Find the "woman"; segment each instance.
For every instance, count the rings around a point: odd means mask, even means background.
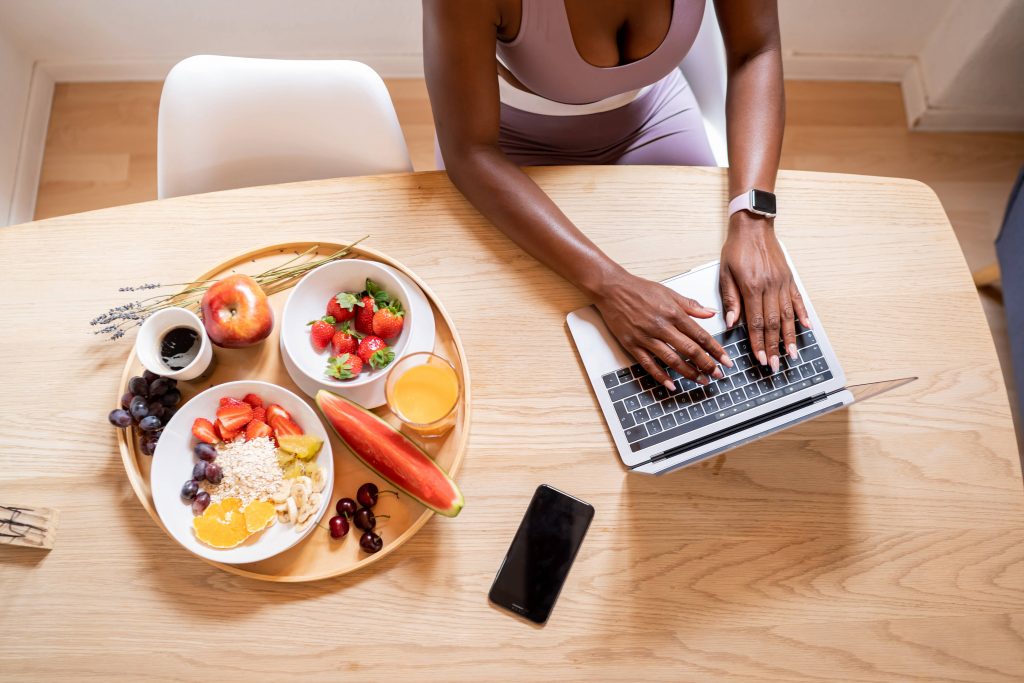
[[[716,362],[732,365],[722,348],[691,317],[709,318],[716,312],[659,284],[630,274],[595,246],[518,166],[581,163],[714,165],[697,105],[677,66],[689,50],[701,22],[706,0],[424,0],[424,43],[426,76],[443,162],[453,182],[475,207],[516,243],[585,292],[622,345],[655,379],[672,389],[672,381],[656,359],[700,384],[723,375]],[[773,192],[783,133],[784,99],[776,2],[761,0],[715,0],[726,47],[729,83],[727,105],[730,197],[736,197],[737,210],[751,189]],[[721,289],[727,325],[732,326],[745,311],[754,356],[777,371],[780,335],[790,355],[796,357],[794,313],[808,327],[807,315],[769,218],[743,209],[732,212],[721,258]]]

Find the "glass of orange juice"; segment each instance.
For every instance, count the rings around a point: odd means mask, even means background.
[[[392,412],[407,426],[424,438],[441,437],[455,424],[462,389],[458,374],[450,362],[441,356],[428,352],[417,352],[401,358],[389,372],[386,380],[385,391],[387,403]]]

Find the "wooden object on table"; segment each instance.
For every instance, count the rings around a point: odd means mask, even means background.
[[[993,263],[989,265],[972,272],[972,276],[976,287],[980,289],[984,287],[992,286],[998,283],[1001,277],[1000,268],[998,263]]]
[[[346,179],[250,189],[121,207],[0,230],[0,310],[11,333],[0,335],[0,499],[32,499],[66,512],[60,543],[39,566],[0,563],[0,631],[20,636],[0,642],[0,670],[5,681],[192,679],[197,665],[196,642],[212,653],[208,673],[219,680],[307,681],[328,678],[461,681],[546,680],[745,681],[1020,681],[1024,676],[1024,497],[1005,388],[969,271],[939,202],[926,185],[898,179],[783,171],[777,225],[852,384],[915,375],[906,387],[661,478],[632,475],[621,468],[565,327],[564,314],[586,303],[581,294],[521,251],[477,214],[441,173]],[[125,482],[113,430],[105,421],[128,348],[87,337],[88,319],[121,299],[117,287],[149,281],[182,282],[209,264],[255,245],[292,240],[346,241],[366,234],[366,246],[386,252],[420,276],[443,302],[462,339],[473,378],[473,418],[467,457],[458,477],[467,505],[455,520],[433,518],[400,550],[365,571],[312,584],[267,584],[224,573],[186,553],[154,525]],[[717,257],[725,231],[726,172],[712,168],[586,167],[527,171],[600,247],[636,274],[659,280]],[[545,482],[592,502],[598,513],[549,623],[537,630],[487,605],[486,593],[533,491]],[[353,639],[355,625],[365,628],[372,646]]]
[[[44,549],[49,550],[53,548],[60,514],[58,510],[24,505],[12,505],[2,504],[0,508],[0,547],[4,545]]]

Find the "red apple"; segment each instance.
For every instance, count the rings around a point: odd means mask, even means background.
[[[211,285],[202,298],[201,306],[203,322],[208,335],[214,344],[228,348],[241,348],[261,342],[272,332],[274,316],[266,295],[254,279],[246,275],[232,275]]]

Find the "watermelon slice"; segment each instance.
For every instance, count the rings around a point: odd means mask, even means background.
[[[419,446],[370,411],[334,393],[322,390],[315,397],[317,405],[342,441],[357,458],[384,479],[435,512],[450,517],[458,515],[464,504],[463,496],[454,482]]]

